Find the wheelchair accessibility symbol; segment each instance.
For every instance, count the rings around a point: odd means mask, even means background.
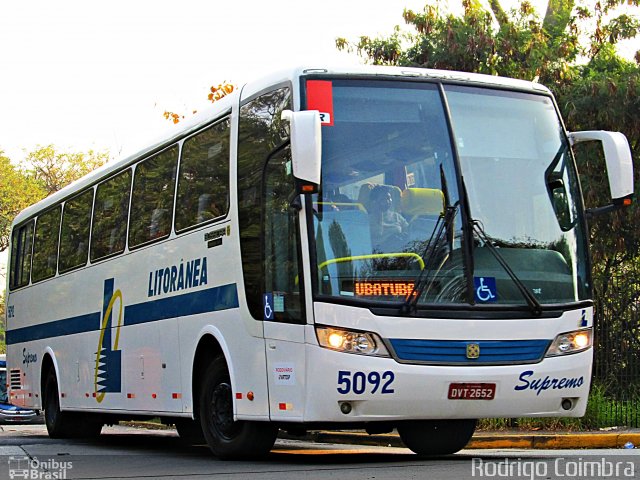
[[[264,314],[263,319],[266,320],[274,320],[274,308],[273,293],[263,293],[263,310]]]
[[[474,277],[475,298],[476,302],[483,303],[489,303],[497,301],[497,292],[496,281],[495,277]]]

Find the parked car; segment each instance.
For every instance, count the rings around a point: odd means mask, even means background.
[[[16,406],[9,403],[7,387],[8,383],[7,380],[6,359],[5,355],[0,355],[0,424],[16,424],[39,423],[43,422],[42,416],[37,412],[33,410]]]

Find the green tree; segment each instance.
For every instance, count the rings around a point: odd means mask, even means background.
[[[46,196],[45,190],[30,176],[11,163],[10,159],[0,151],[0,192],[0,251],[4,251],[8,247],[10,231],[10,226],[13,219],[20,211],[29,205],[38,201]]]
[[[105,163],[109,160],[109,152],[62,152],[52,145],[38,147],[29,153],[21,165],[17,166],[0,150],[0,217],[0,251],[4,251],[8,247],[11,221],[21,210],[55,192]]]
[[[640,25],[637,18],[624,14],[609,19],[614,7],[623,2],[613,0],[581,2],[562,0],[550,0],[543,19],[528,1],[521,2],[518,8],[506,12],[498,0],[489,0],[490,10],[486,10],[478,0],[462,0],[463,14],[459,16],[446,13],[440,1],[429,2],[420,13],[405,9],[402,16],[405,22],[413,31],[403,33],[398,26],[389,37],[372,38],[364,36],[354,43],[340,37],[335,41],[338,49],[356,51],[370,63],[382,65],[396,65],[455,70],[507,76],[556,84],[571,80],[578,72],[571,69],[579,58],[594,58],[602,48],[636,36]],[[633,5],[638,5],[638,0],[632,0]]]
[[[53,145],[39,146],[27,155],[25,162],[27,175],[34,179],[48,195],[57,191],[107,162],[110,156],[108,152],[96,152],[92,150],[85,152],[68,152],[60,151]]]

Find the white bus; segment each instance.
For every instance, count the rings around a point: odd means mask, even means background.
[[[272,447],[279,429],[295,433],[318,428],[363,429],[372,434],[397,430],[407,447],[420,454],[444,454],[464,448],[480,417],[582,416],[585,411],[591,376],[593,307],[586,220],[571,144],[596,139],[605,146],[613,208],[630,203],[633,191],[631,154],[623,134],[606,132],[566,133],[550,91],[537,83],[462,73],[403,68],[362,67],[357,69],[293,69],[241,87],[140,153],[105,166],[19,214],[13,223],[7,291],[7,334],[11,402],[43,411],[51,437],[98,435],[102,426],[125,418],[160,417],[191,443],[204,437],[214,454],[223,457],[266,454]]]

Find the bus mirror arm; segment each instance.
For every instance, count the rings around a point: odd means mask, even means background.
[[[631,205],[634,194],[633,173],[633,166],[631,152],[627,138],[621,132],[597,131],[584,131],[580,132],[572,132],[568,134],[569,139],[572,146],[578,143],[588,141],[600,141],[603,147],[612,201],[612,204],[602,207],[587,210],[587,215],[591,217]]]
[[[292,209],[299,212],[302,208],[302,201],[300,193],[296,193],[291,199],[289,204]]]
[[[320,115],[318,111],[314,110],[294,112],[290,110],[283,110],[281,118],[290,122],[290,135],[293,175],[296,180],[296,190],[297,194],[317,193],[321,182],[321,148],[322,144]]]
[[[602,207],[592,208],[586,209],[586,214],[588,219],[591,219],[600,215],[607,214],[612,212],[626,207],[632,205],[632,199],[633,195],[628,196],[630,197],[614,201],[615,202],[610,204]]]

